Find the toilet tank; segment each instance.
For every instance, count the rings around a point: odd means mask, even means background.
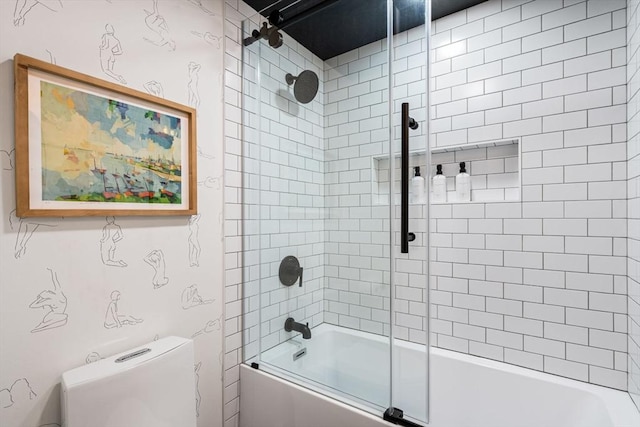
[[[62,413],[63,427],[196,427],[196,387],[194,369],[194,356],[193,341],[177,337],[166,337],[126,352],[65,372],[62,376]]]

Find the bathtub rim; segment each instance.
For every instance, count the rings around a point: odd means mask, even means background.
[[[448,358],[470,364],[476,365],[496,371],[508,373],[579,390],[590,394],[602,400],[608,414],[614,426],[640,425],[640,413],[631,398],[628,392],[564,377],[557,375],[482,357],[431,346],[429,350],[429,361],[431,356]],[[249,367],[252,361],[259,363],[262,371],[281,381],[288,381],[297,386],[352,408],[358,409],[373,416],[378,415],[377,409],[382,412],[388,408],[383,408],[371,402],[365,401],[345,393],[341,393],[330,387],[273,365],[256,357],[244,363]],[[389,337],[356,330],[332,324],[323,323],[311,329],[313,338],[313,333],[322,334],[333,332],[343,333],[374,341],[388,343]],[[426,345],[395,339],[395,344],[399,346],[422,351]],[[287,352],[283,345],[298,337],[297,333],[288,340],[273,347],[265,352],[282,347],[281,353]],[[431,394],[429,389],[429,408],[432,409]],[[262,370],[262,365],[269,369]],[[418,422],[425,422],[420,420],[414,420]]]

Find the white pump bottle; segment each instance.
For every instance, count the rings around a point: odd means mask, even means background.
[[[465,162],[460,162],[460,173],[456,177],[456,191],[458,202],[467,202],[471,201],[470,186],[470,177],[468,173],[466,173],[466,167]]]
[[[417,204],[425,204],[425,185],[424,178],[420,174],[420,166],[414,168],[415,174],[411,181],[411,189],[412,203]]]
[[[432,177],[433,193],[433,202],[446,202],[447,197],[446,178],[442,171],[442,166],[443,165],[439,164],[435,167],[437,168],[436,175]]]

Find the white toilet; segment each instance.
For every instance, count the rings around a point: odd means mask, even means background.
[[[63,427],[196,427],[196,386],[194,372],[194,356],[193,341],[177,337],[168,337],[132,350],[65,372],[62,376],[62,413]]]

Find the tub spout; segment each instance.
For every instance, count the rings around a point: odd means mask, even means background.
[[[308,322],[306,325],[301,323],[296,322],[292,317],[286,319],[284,327],[285,331],[289,332],[294,331],[302,333],[303,339],[311,339],[311,331],[308,326]]]

